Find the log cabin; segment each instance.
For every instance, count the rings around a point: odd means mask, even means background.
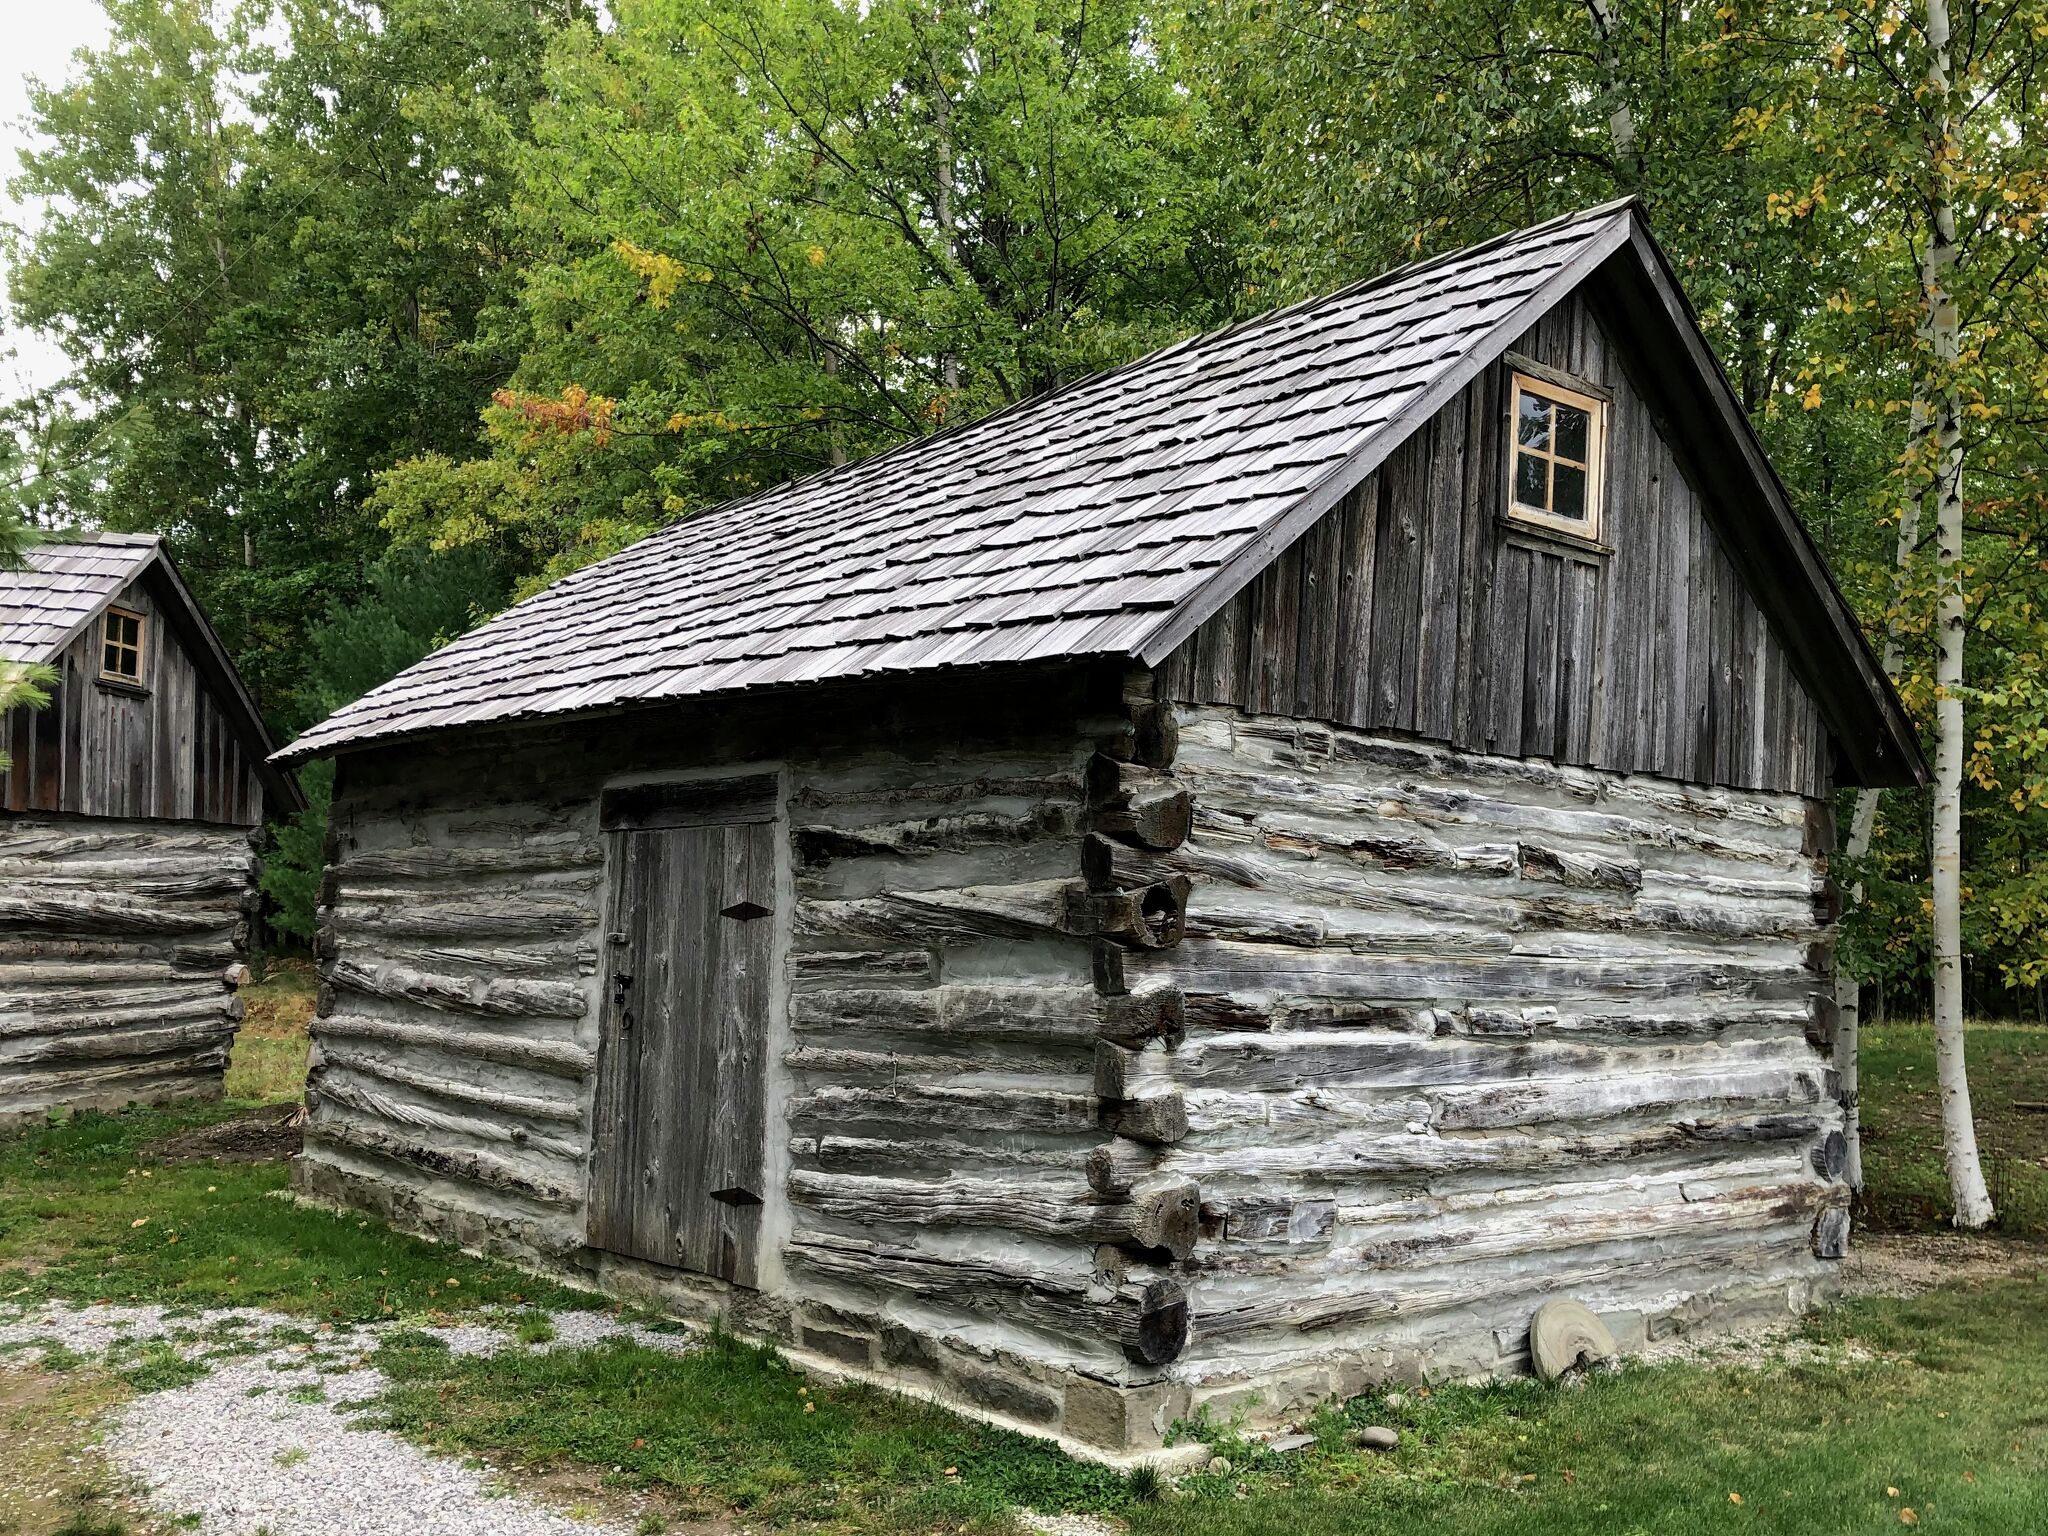
[[[1634,203],[1564,218],[1186,342],[1002,413],[687,519],[519,604],[308,732],[282,757],[338,759],[319,945],[323,973],[299,1191],[781,1343],[800,1361],[902,1386],[1111,1457],[1142,1454],[1201,1409],[1270,1424],[1382,1380],[1526,1370],[1534,1309],[1560,1297],[1587,1305],[1621,1346],[1734,1317],[1795,1311],[1824,1289],[1848,1233],[1838,1079],[1831,1068],[1834,789],[1924,780],[1916,735],[1780,484]]]
[[[255,891],[253,842],[268,811],[293,812],[304,804],[293,778],[266,760],[276,746],[216,635],[155,535],[91,533],[33,547],[22,570],[0,570],[0,657],[50,665],[58,674],[46,707],[0,715],[0,902],[0,1129],[45,1119],[51,1111],[217,1097],[241,1005],[235,994]]]

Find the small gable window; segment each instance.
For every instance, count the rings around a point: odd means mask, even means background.
[[[143,675],[143,643],[144,620],[142,615],[125,609],[109,608],[104,619],[101,675],[104,680],[141,686]]]
[[[1514,377],[1512,466],[1509,513],[1514,519],[1592,539],[1599,537],[1604,403],[1596,398],[1518,373]]]

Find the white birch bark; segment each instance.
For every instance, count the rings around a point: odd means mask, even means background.
[[[1600,63],[1605,74],[1610,103],[1610,134],[1616,160],[1627,165],[1635,179],[1640,179],[1641,167],[1636,161],[1635,134],[1632,111],[1623,87],[1619,49],[1616,39],[1619,26],[1611,0],[1585,0],[1586,9],[1602,46]]]
[[[1887,620],[1882,662],[1886,676],[1896,681],[1903,664],[1903,625],[1900,610],[1912,554],[1919,542],[1924,486],[1917,465],[1931,421],[1924,394],[1917,387],[1911,405],[1905,461],[1909,489],[1902,499],[1896,547],[1892,605]],[[1859,1049],[1860,1023],[1860,979],[1839,968],[1835,979],[1838,1020],[1834,1056],[1845,1119],[1846,1155],[1843,1178],[1858,1193],[1865,1187],[1860,1154]],[[1866,857],[1874,836],[1875,817],[1883,791],[1865,787],[1856,793],[1845,854],[1851,862]],[[1862,902],[1864,891],[1860,880],[1846,891],[1846,907],[1852,908]]]
[[[1936,117],[1933,145],[1934,207],[1926,265],[1928,284],[1925,298],[1939,394],[1935,409],[1937,441],[1937,745],[1932,837],[1935,1041],[1945,1151],[1957,1227],[1977,1230],[1994,1217],[1979,1158],[1965,1064],[1960,907],[1961,869],[1960,828],[1964,746],[1963,667],[1966,625],[1961,558],[1963,514],[1960,393],[1955,374],[1960,351],[1959,320],[1947,276],[1956,259],[1948,0],[1924,0],[1929,53],[1927,88]]]

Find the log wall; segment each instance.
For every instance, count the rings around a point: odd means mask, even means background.
[[[41,1118],[54,1107],[114,1109],[131,1103],[218,1096],[241,1001],[233,994],[243,975],[239,960],[247,935],[246,901],[253,890],[254,854],[245,829],[192,824],[0,814],[0,1129]]]
[[[1715,790],[1458,752],[1316,723],[1201,705],[1182,709],[1170,778],[1192,797],[1192,833],[1170,853],[1109,859],[1130,880],[1180,872],[1193,882],[1181,945],[1130,958],[1129,975],[1182,993],[1186,1040],[1151,1060],[1108,1052],[1101,1068],[1121,1092],[1179,1092],[1187,1133],[1143,1166],[1190,1179],[1201,1189],[1201,1236],[1183,1270],[1194,1330],[1177,1370],[1199,1401],[1239,1404],[1255,1391],[1264,1415],[1389,1374],[1521,1368],[1530,1313],[1547,1295],[1577,1295],[1636,1338],[1736,1304],[1797,1309],[1843,1240],[1840,1115],[1827,1058],[1832,901],[1826,807],[1793,795]]]
[[[815,695],[794,711],[768,700],[347,758],[336,795],[320,949],[324,973],[301,1188],[455,1240],[508,1253],[1036,1428],[1116,1449],[1152,1444],[1195,1403],[1259,1396],[1263,1415],[1400,1370],[1514,1366],[1539,1299],[1576,1293],[1642,1333],[1738,1303],[1796,1306],[1840,1245],[1839,1114],[1822,1056],[1829,959],[1825,816],[1797,795],[1728,792],[1457,752],[1310,722],[1159,703],[1152,676],[1067,673],[1034,679]],[[766,1187],[755,1289],[662,1268],[590,1245],[589,1194],[609,857],[599,809],[607,787],[738,772],[776,779],[775,996],[768,1033]]]
[[[1184,806],[1151,797],[1121,677],[1064,671],[1045,680],[813,696],[797,707],[763,703],[344,759],[334,802],[319,952],[324,973],[298,1187],[448,1238],[526,1258],[858,1368],[921,1383],[969,1407],[1118,1447],[1162,1435],[1179,1403],[1163,1371],[1185,1342],[1189,1314],[1172,1266],[1192,1250],[1199,1195],[1189,1180],[1109,1169],[1098,1154],[1179,1134],[1178,1095],[1103,1095],[1098,1049],[1159,1050],[1180,1024],[1171,989],[1130,989],[1120,957],[1177,938],[1185,882],[1172,877],[1112,891],[1087,878],[1083,839],[1099,816],[1136,848],[1184,830]],[[779,780],[776,988],[766,1089],[769,1127],[758,1289],[733,1287],[589,1246],[591,1122],[598,1065],[608,852],[599,809],[607,785],[739,771]],[[1103,747],[1120,756],[1127,786],[1090,769]]]

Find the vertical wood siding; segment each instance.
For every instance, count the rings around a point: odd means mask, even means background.
[[[97,621],[69,647],[57,665],[61,676],[47,709],[16,710],[0,719],[10,770],[0,778],[0,808],[10,811],[62,812],[101,818],[162,818],[251,827],[263,820],[262,792],[255,765],[146,582],[124,590],[115,604],[145,614],[145,690],[138,692],[99,684],[101,627]]]
[[[1182,646],[1161,668],[1166,696],[1410,735],[1471,750],[1721,785],[1823,795],[1830,781],[1830,746],[1816,706],[1732,565],[1687,476],[1590,305],[1577,298],[1551,313],[1516,344],[1521,353],[1612,390],[1603,555],[1505,522],[1509,364],[1497,362]]]

